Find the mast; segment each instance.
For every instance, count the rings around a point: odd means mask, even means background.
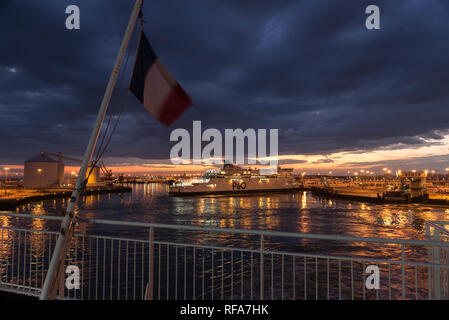
[[[58,282],[60,278],[64,274],[63,265],[70,243],[74,227],[74,208],[84,187],[83,185],[87,170],[92,157],[107,110],[121,67],[129,42],[142,6],[143,0],[136,0],[127,28],[110,77],[96,120],[94,127],[91,133],[87,148],[86,148],[79,174],[77,178],[75,189],[73,191],[62,222],[58,238],[46,276],[39,300],[54,299],[58,288]]]

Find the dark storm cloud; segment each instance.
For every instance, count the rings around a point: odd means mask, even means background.
[[[373,1],[230,1],[147,1],[144,8],[145,31],[162,61],[190,94],[195,104],[174,126],[190,129],[194,120],[202,120],[203,128],[280,128],[280,153],[329,153],[342,150],[368,149],[400,144],[421,145],[426,142],[421,137],[437,139],[449,128],[449,18],[449,7],[445,0],[419,0],[375,1],[381,9],[381,30],[366,31],[364,9]],[[2,48],[0,54],[0,143],[2,151],[1,161],[18,163],[42,149],[76,155],[82,154],[105,88],[134,1],[64,1],[58,0],[30,1],[0,1],[0,12]],[[127,107],[107,155],[115,157],[167,158],[169,154],[169,130],[158,124],[129,95]],[[65,30],[65,7],[71,4],[79,5],[81,12],[81,31]]]

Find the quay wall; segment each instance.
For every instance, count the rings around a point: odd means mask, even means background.
[[[62,198],[70,198],[73,190],[69,190],[65,191],[60,191],[48,192],[37,195],[20,197],[11,199],[0,199],[0,210],[10,211],[11,210],[15,210],[16,207],[33,202],[47,200],[52,200]],[[84,192],[83,196],[89,195],[93,195],[109,193],[117,193],[128,192],[132,191],[132,187],[113,186],[109,187],[99,187],[89,188]]]
[[[352,201],[367,202],[385,204],[391,203],[392,204],[404,204],[417,203],[435,205],[440,205],[449,206],[449,202],[445,199],[433,199],[428,197],[428,196],[412,198],[410,196],[398,197],[389,197],[384,193],[378,193],[376,197],[370,196],[366,196],[354,194],[344,194],[340,193],[332,188],[311,187],[310,190],[312,194],[321,197],[328,198],[332,198]]]

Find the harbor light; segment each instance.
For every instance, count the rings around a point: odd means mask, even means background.
[[[5,172],[5,195],[7,192],[7,178],[8,170],[11,168],[4,168]]]

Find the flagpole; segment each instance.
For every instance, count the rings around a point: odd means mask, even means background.
[[[63,271],[62,268],[67,252],[73,231],[74,223],[74,209],[84,186],[83,186],[87,170],[92,157],[107,110],[121,67],[122,62],[125,54],[140,11],[142,6],[143,0],[136,0],[120,49],[117,56],[113,70],[110,76],[108,84],[101,104],[94,127],[90,136],[89,142],[85,152],[79,174],[77,178],[75,189],[73,191],[62,222],[58,239],[54,249],[43,287],[40,296],[40,300],[54,299],[56,295],[56,291],[58,287],[58,282]]]

